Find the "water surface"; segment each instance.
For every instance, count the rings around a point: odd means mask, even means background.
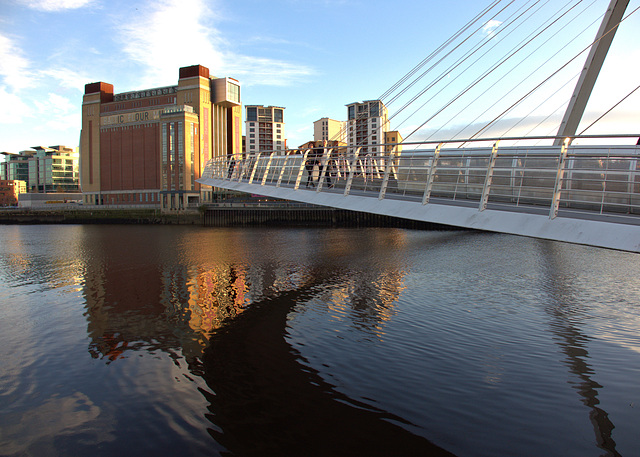
[[[511,236],[468,232],[435,232],[394,229],[224,229],[154,226],[0,226],[0,456],[279,455],[635,456],[640,448],[640,255]]]

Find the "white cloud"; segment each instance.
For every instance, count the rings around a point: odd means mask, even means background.
[[[0,76],[4,77],[4,81],[6,85],[16,90],[31,86],[31,79],[29,71],[30,62],[24,57],[21,49],[9,38],[0,34]]]
[[[44,70],[39,73],[39,75],[55,79],[60,82],[60,86],[67,88],[76,89],[83,92],[85,84],[92,78],[81,73],[65,68],[54,68],[52,69]]]
[[[92,3],[94,0],[22,0],[22,3],[26,6],[33,9],[45,11],[59,11],[71,9],[76,9],[84,7]]]
[[[198,64],[208,67],[214,76],[229,76],[240,80],[243,85],[266,85],[285,86],[302,77],[312,74],[312,70],[305,66],[262,57],[254,57],[236,54],[229,49],[229,45],[220,35],[217,29],[211,25],[216,18],[204,0],[163,0],[145,5],[145,14],[131,20],[119,29],[124,51],[130,58],[146,67],[144,77],[136,82],[142,87],[162,85],[175,80],[177,67]]]
[[[225,65],[229,75],[238,79],[246,86],[258,85],[287,86],[302,78],[314,74],[313,70],[308,67],[270,59],[245,56],[236,56],[231,64]]]
[[[77,103],[73,103],[67,98],[54,93],[49,93],[47,99],[43,100],[35,100],[34,103],[41,115],[43,114],[50,118],[53,117],[58,117],[78,113],[80,109]]]
[[[145,87],[166,84],[177,79],[177,67],[198,64],[205,65],[215,74],[222,61],[222,55],[217,49],[221,41],[215,29],[205,27],[202,22],[211,18],[211,12],[202,0],[164,0],[157,2],[149,2],[144,8],[145,12],[120,27],[124,51],[130,58],[146,67],[146,74],[138,83]]]
[[[482,30],[485,34],[489,36],[493,36],[495,31],[502,23],[502,21],[494,20],[489,20],[484,26]]]
[[[21,124],[25,118],[29,116],[31,112],[31,110],[27,104],[25,104],[21,98],[14,94],[6,92],[5,87],[0,86],[0,105],[3,109],[0,109],[0,125],[7,124]]]

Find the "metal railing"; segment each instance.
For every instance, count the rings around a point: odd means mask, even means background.
[[[529,209],[547,210],[552,219],[563,209],[593,214],[640,215],[640,146],[622,145],[610,146],[592,145],[573,146],[568,138],[562,146],[517,146],[499,147],[498,138],[494,143],[491,147],[450,147],[462,142],[440,143],[431,148],[407,150],[408,143],[380,145],[390,152],[378,153],[361,153],[361,147],[319,148],[251,155],[241,160],[224,157],[213,158],[206,167],[202,177],[265,186],[273,186],[305,191],[341,193],[345,196],[362,195],[386,199],[398,199],[416,201],[423,205],[431,203],[453,203],[467,206],[476,205],[481,212],[487,208],[513,210],[525,206]]]

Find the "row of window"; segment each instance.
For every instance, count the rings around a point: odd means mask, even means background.
[[[255,127],[257,123],[258,122],[249,122],[249,127]],[[282,124],[278,123],[274,123],[275,127],[279,129],[282,127]]]
[[[250,140],[251,138],[255,138],[255,134],[250,134],[249,136]],[[277,140],[278,139],[281,139],[281,135],[276,135]]]
[[[138,193],[132,193],[116,194],[104,195],[103,198],[107,200],[112,204],[123,203],[155,203],[159,202],[159,193],[155,192],[142,192]]]

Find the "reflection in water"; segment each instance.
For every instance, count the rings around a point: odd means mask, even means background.
[[[101,413],[100,408],[94,404],[87,396],[81,393],[76,393],[68,397],[60,398],[56,396],[47,399],[38,407],[33,409],[29,415],[12,414],[0,434],[0,452],[4,455],[31,455],[34,450],[38,452],[34,455],[49,455],[53,446],[53,442],[56,438],[79,429],[84,429],[87,437],[97,444],[103,442],[114,441],[113,429],[95,426],[95,421]],[[64,416],[64,421],[58,420]]]
[[[0,455],[341,455],[447,455],[431,441],[461,456],[492,457],[507,455],[632,455],[637,446],[637,377],[640,311],[640,256],[498,235],[420,232],[398,230],[210,229],[179,227],[9,227],[0,241],[0,343],[5,350],[0,359]]]
[[[594,430],[597,446],[607,452],[606,456],[621,456],[616,450],[616,444],[612,436],[614,425],[609,418],[607,412],[598,407],[598,389],[604,387],[591,378],[595,373],[587,361],[589,357],[588,344],[590,337],[582,332],[580,328],[587,313],[583,304],[578,301],[572,287],[572,279],[566,274],[572,269],[564,261],[561,254],[563,250],[549,248],[549,243],[542,244],[546,260],[544,272],[547,276],[545,283],[549,285],[548,296],[549,302],[545,309],[552,319],[550,323],[552,331],[557,338],[557,343],[567,357],[567,364],[571,373],[577,377],[579,381],[569,381],[578,392],[584,405],[590,408],[589,417]]]
[[[324,270],[311,273],[308,282],[295,289],[254,303],[250,312],[244,314],[217,333],[203,356],[203,376],[214,394],[207,394],[211,413],[210,420],[215,426],[210,432],[215,439],[235,455],[250,456],[279,455],[331,456],[376,455],[407,455],[442,456],[451,454],[435,446],[425,439],[412,434],[397,424],[409,425],[401,418],[350,399],[334,390],[333,386],[325,382],[286,341],[287,316],[294,307],[311,299],[332,284],[342,282],[339,274],[329,277],[323,277]]]
[[[363,247],[344,244],[338,239],[324,247],[298,255],[299,264],[288,264],[273,258],[247,265],[242,257],[233,262],[219,261],[208,252],[205,262],[195,262],[186,268],[182,263],[160,264],[135,261],[144,256],[137,245],[119,246],[113,233],[105,232],[101,243],[94,243],[84,277],[91,356],[111,364],[133,351],[163,351],[175,360],[184,355],[191,372],[202,377],[215,394],[203,392],[210,404],[211,435],[223,446],[237,455],[409,455],[451,455],[402,427],[409,424],[401,418],[350,399],[336,391],[313,370],[287,341],[287,317],[294,307],[304,305],[305,301],[321,298],[329,310],[349,306],[354,327],[377,338],[382,336],[382,325],[393,313],[393,307],[402,289],[403,271],[390,269],[386,262],[375,268],[339,273],[333,266],[335,258],[356,252]],[[393,231],[377,241],[397,243],[399,231]],[[167,242],[156,238],[144,251],[159,249]],[[117,264],[123,256],[133,260],[126,265]],[[197,258],[204,253],[188,252]]]
[[[229,265],[219,267],[206,271],[200,271],[196,274],[195,279],[190,281],[187,286],[190,290],[189,304],[190,318],[189,322],[190,328],[208,338],[214,330],[219,328],[225,320],[232,318],[243,312],[248,304],[247,297],[248,288],[247,279],[247,272],[240,266]]]
[[[83,254],[81,250],[82,233],[79,227],[61,228],[36,227],[35,237],[26,237],[18,227],[4,227],[2,242],[11,247],[10,251],[3,254],[0,258],[0,281],[8,285],[31,285],[36,292],[42,286],[58,288],[74,287],[80,284],[83,273]],[[40,234],[49,238],[53,244],[38,244]],[[64,255],[60,254],[56,243],[65,244]]]

